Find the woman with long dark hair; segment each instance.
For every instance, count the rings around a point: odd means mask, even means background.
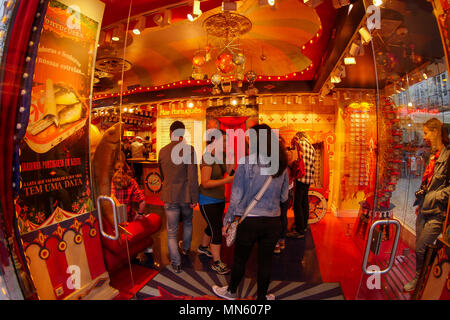
[[[236,291],[245,273],[246,264],[255,243],[258,247],[257,300],[272,300],[276,297],[267,294],[270,281],[272,256],[276,244],[281,235],[280,202],[285,202],[288,198],[288,187],[287,158],[286,151],[279,142],[278,134],[277,136],[267,124],[260,124],[250,128],[250,154],[238,165],[233,183],[229,207],[224,220],[223,234],[225,234],[228,227],[233,220],[241,218],[246,209],[271,176],[273,177],[266,190],[256,204],[248,213],[247,217],[239,225],[237,229],[233,262],[230,281],[228,285],[223,287],[213,286],[213,290],[218,296],[230,300],[236,299]]]

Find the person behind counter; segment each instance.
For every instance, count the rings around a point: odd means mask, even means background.
[[[152,151],[152,147],[151,143],[150,138],[149,136],[146,136],[144,142],[144,150],[143,152],[144,158],[148,158],[150,154]]]
[[[131,144],[131,150],[132,158],[136,159],[137,158],[144,158],[144,155],[145,147],[143,143],[142,144],[143,140],[140,136],[136,136],[134,140]],[[139,185],[142,185],[142,181],[143,167],[142,163],[138,163],[136,162],[134,163],[133,164],[134,176]]]
[[[211,135],[207,142],[207,149],[202,158],[201,169],[201,183],[199,191],[199,199],[200,211],[206,222],[207,226],[204,231],[202,242],[198,249],[199,253],[212,257],[213,261],[211,265],[212,270],[220,274],[227,274],[230,270],[226,264],[222,262],[220,256],[222,240],[222,220],[225,207],[225,184],[233,182],[233,165],[229,166],[225,165],[226,159],[225,149],[226,141],[226,135],[224,130],[219,130],[210,131]],[[222,143],[214,143],[216,138],[213,134],[222,137]],[[224,176],[228,173],[227,177]],[[210,247],[211,251],[207,248]]]
[[[416,271],[415,276],[411,281],[404,285],[404,290],[408,292],[415,289],[424,264],[425,254],[428,246],[433,244],[442,232],[443,226],[446,216],[450,186],[449,155],[450,157],[449,140],[447,130],[443,126],[442,122],[435,118],[433,118],[424,123],[424,140],[427,145],[431,146],[431,155],[427,166],[424,172],[420,188],[416,193],[416,200],[413,206],[418,205],[416,212],[417,216],[416,221],[416,244],[415,248],[416,258]]]
[[[184,140],[185,125],[180,121],[174,121],[170,127],[170,132],[171,142],[160,150],[158,161],[160,173],[163,182],[160,199],[164,202],[164,208],[167,220],[167,242],[173,270],[177,273],[181,273],[181,257],[177,245],[178,224],[180,219],[181,214],[184,228],[183,233],[183,240],[180,248],[183,255],[187,255],[190,249],[192,237],[192,221],[193,209],[198,202],[199,195],[198,180],[198,171],[194,148],[190,145],[186,144]],[[180,156],[190,161],[182,161],[178,164],[173,162],[179,159],[173,159],[172,156],[176,157]],[[188,154],[183,153],[188,150]]]

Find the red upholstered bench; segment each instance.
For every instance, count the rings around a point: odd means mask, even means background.
[[[141,219],[129,222],[124,227],[130,234],[125,235],[124,231],[120,231],[121,234],[118,240],[112,240],[102,237],[103,251],[107,270],[113,272],[128,263],[126,239],[127,236],[130,258],[133,259],[140,252],[151,246],[153,242],[151,235],[158,231],[161,226],[161,217],[153,212],[142,217]],[[114,235],[114,227],[105,218],[103,220],[104,231],[110,235]]]

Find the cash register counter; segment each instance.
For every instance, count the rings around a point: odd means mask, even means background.
[[[160,199],[160,193],[162,186],[162,179],[156,159],[142,158],[131,158],[126,160],[131,164],[134,163],[141,163],[143,167],[143,177],[144,191],[146,202],[147,203],[145,212],[150,212],[158,214],[161,218],[162,223],[160,231],[157,232],[152,235],[154,241],[152,246],[153,254],[153,258],[155,262],[155,267],[161,269],[170,263],[167,241],[167,220],[164,211],[164,204]],[[195,251],[201,242],[204,231],[206,227],[206,223],[201,214],[198,205],[194,208],[193,217],[193,232],[191,246],[191,251]],[[178,230],[179,235],[178,239],[182,240],[182,235],[183,227],[181,221]]]

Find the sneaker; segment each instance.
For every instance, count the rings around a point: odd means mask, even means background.
[[[212,257],[212,253],[210,251],[206,245],[206,247],[200,246],[199,246],[197,251],[199,252],[197,253],[204,254],[209,257]]]
[[[188,256],[189,252],[189,249],[188,251],[184,250],[183,246],[183,242],[181,239],[178,243],[178,246],[180,250],[182,255],[187,256]]]
[[[274,252],[276,254],[280,254],[281,252],[281,248],[279,244],[279,242],[278,242],[275,247]]]
[[[181,267],[181,265],[176,265],[172,264],[172,268],[175,273],[180,273],[182,272]]]
[[[300,239],[304,238],[304,234],[301,234],[295,231],[293,232],[288,233],[287,232],[286,237],[291,238]]]
[[[275,300],[275,295],[273,294],[267,294],[266,296],[266,300]]]
[[[230,300],[236,300],[236,293],[234,293],[234,294],[228,291],[228,286],[220,287],[213,285],[212,288],[213,292],[218,296],[225,299]]]
[[[229,273],[230,271],[230,270],[226,264],[221,261],[217,262],[219,263],[213,262],[211,265],[211,269],[218,273],[219,274],[223,275]]]
[[[405,284],[403,288],[405,292],[410,292],[414,290],[415,290],[417,284],[417,280],[418,280],[415,276],[415,278],[411,280],[411,281],[406,284]]]
[[[279,240],[278,244],[279,244],[281,250],[284,250],[285,248],[285,240],[283,239],[284,240]]]

